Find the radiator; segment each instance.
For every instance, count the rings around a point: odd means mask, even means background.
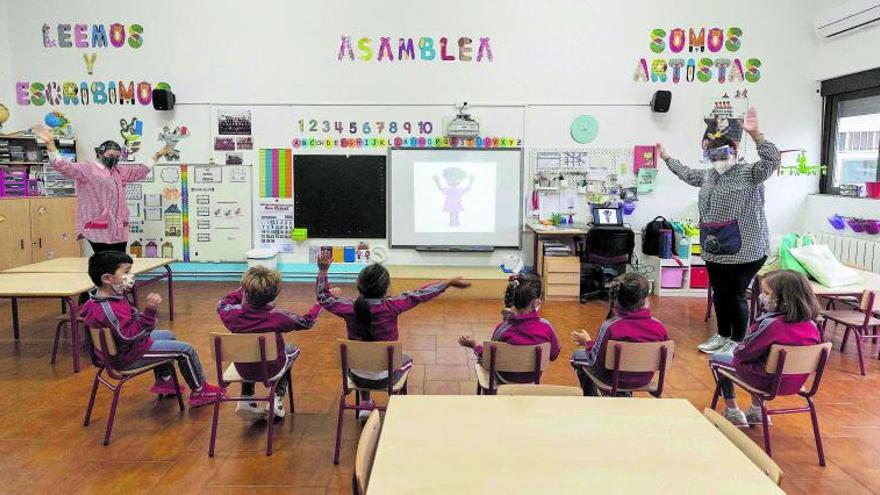
[[[876,273],[880,273],[880,240],[844,236],[823,232],[818,233],[810,233],[816,243],[828,245],[831,250],[840,261],[846,264]]]

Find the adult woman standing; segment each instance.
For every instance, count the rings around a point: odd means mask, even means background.
[[[76,181],[77,195],[76,223],[78,236],[87,240],[95,252],[111,250],[125,252],[129,236],[129,212],[125,199],[125,184],[146,178],[150,171],[150,166],[140,164],[118,165],[121,153],[121,146],[113,141],[106,141],[95,149],[96,157],[100,164],[90,160],[75,163],[58,156],[53,134],[46,126],[38,126],[33,128],[36,135],[46,143],[51,164],[61,174]],[[167,146],[152,156],[154,163],[169,150]]]
[[[745,335],[748,324],[748,308],[745,298],[745,289],[766,260],[769,249],[769,234],[765,211],[764,183],[776,170],[780,163],[780,152],[774,144],[766,140],[758,128],[758,118],[754,108],[749,108],[741,128],[755,140],[760,161],[750,164],[737,162],[738,143],[725,136],[712,136],[705,152],[713,166],[708,169],[693,169],[682,165],[680,161],[671,157],[658,142],[658,153],[673,173],[686,183],[699,188],[700,237],[702,256],[705,262],[714,296],[718,333],[699,345],[698,349],[706,353],[730,351]]]

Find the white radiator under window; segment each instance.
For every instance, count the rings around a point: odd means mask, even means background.
[[[853,266],[876,273],[880,273],[880,236],[877,236],[877,240],[868,238],[858,238],[820,232],[811,234],[816,243],[828,245],[837,258],[845,264]]]

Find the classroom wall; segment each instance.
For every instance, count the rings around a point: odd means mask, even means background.
[[[109,0],[91,1],[71,16],[68,2],[50,0],[39,3],[4,3],[0,10],[12,21],[0,36],[9,45],[10,81],[0,80],[0,93],[18,127],[41,120],[49,107],[17,107],[11,89],[17,80],[111,80],[118,78],[170,83],[179,100],[174,112],[158,112],[143,106],[62,107],[76,127],[83,155],[90,156],[95,143],[118,136],[118,119],[136,116],[145,122],[144,157],[160,144],[154,138],[164,123],[186,124],[193,134],[179,145],[184,162],[203,162],[223,155],[212,151],[212,125],[215,108],[236,104],[253,109],[255,147],[287,147],[298,132],[294,125],[301,116],[348,115],[380,120],[402,115],[453,116],[453,101],[470,100],[486,134],[522,137],[527,158],[531,147],[577,147],[568,134],[572,118],[587,112],[598,117],[600,134],[591,147],[618,147],[662,141],[673,154],[696,167],[702,130],[700,102],[729,90],[748,87],[752,104],[759,109],[763,131],[782,148],[806,148],[813,159],[818,159],[821,102],[816,92],[815,74],[803,62],[812,59],[818,45],[811,23],[819,0],[742,1],[734,8],[728,2],[687,0],[662,5],[644,0],[628,2],[626,10],[610,2],[563,0],[539,4],[522,0],[503,3],[453,0],[427,12],[401,0],[382,2],[382,6],[361,2],[291,2],[268,0],[255,5],[227,0],[180,2],[165,0],[124,6]],[[677,85],[633,82],[632,73],[640,57],[652,58],[648,35],[653,28],[734,26],[743,28],[741,56],[762,59],[761,80],[753,84],[690,83]],[[341,36],[441,37],[490,36],[494,59],[492,63],[439,62],[419,63],[338,62],[337,55]],[[42,47],[41,24],[111,22],[143,24],[144,44],[138,49],[98,49],[94,76],[87,76],[80,50]],[[774,233],[793,229],[806,194],[816,192],[816,178],[773,177],[767,184],[768,217]],[[674,216],[693,208],[697,192],[661,168],[656,193],[642,198],[630,222],[637,228],[657,214]],[[496,264],[509,252],[464,255],[424,254],[409,250],[393,250],[389,263]],[[673,90],[672,110],[667,114],[652,114],[645,105],[657,88]],[[284,256],[287,262],[305,261],[308,251],[302,245],[296,254]],[[525,234],[523,255],[531,257],[531,239]],[[747,156],[754,158],[754,145],[747,146]],[[313,244],[328,244],[328,240],[314,239]]]
[[[813,71],[817,80],[824,80],[861,71],[880,67],[880,51],[867,48],[880,46],[880,23],[876,23],[848,34],[829,39],[820,39],[815,56],[812,59]],[[821,3],[821,9],[837,9],[849,0],[826,0]]]

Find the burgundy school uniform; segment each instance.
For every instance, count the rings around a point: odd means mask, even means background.
[[[751,327],[749,333],[742,342],[737,345],[733,352],[733,365],[738,375],[751,385],[762,390],[768,390],[772,382],[772,376],[764,370],[771,346],[775,344],[794,346],[804,346],[820,344],[822,340],[818,329],[814,321],[786,322],[780,314],[770,313],[761,316]],[[782,380],[778,393],[783,396],[797,393],[808,379],[809,375],[786,375]]]
[[[603,323],[596,338],[585,347],[586,353],[586,362],[580,363],[590,367],[592,371],[607,383],[611,382],[611,373],[606,369],[605,364],[608,345],[609,340],[638,343],[657,342],[668,340],[666,329],[661,322],[652,316],[650,309],[646,308],[627,312],[616,311],[614,316]],[[650,372],[621,372],[619,378],[619,387],[624,388],[636,388],[644,386],[650,383],[654,374]]]
[[[240,288],[228,294],[218,303],[217,312],[227,329],[233,333],[275,333],[275,344],[278,349],[282,350],[276,361],[268,368],[269,377],[275,376],[285,365],[286,360],[290,357],[284,352],[285,346],[282,333],[293,331],[310,329],[315,323],[322,309],[319,305],[315,304],[306,314],[301,316],[282,309],[277,309],[272,305],[256,306],[244,301],[244,290]],[[244,379],[262,380],[260,365],[256,364],[236,364],[236,369]],[[267,341],[267,346],[273,344]]]
[[[127,368],[143,356],[150,348],[153,342],[150,337],[150,333],[157,323],[157,313],[147,308],[141,311],[133,307],[123,296],[97,297],[95,288],[90,294],[90,299],[80,307],[80,314],[84,319],[85,325],[89,328],[111,328],[117,349],[117,356],[111,356],[110,363],[115,369],[123,369]],[[98,361],[103,363],[104,357],[99,349],[95,348],[93,352]]]
[[[372,318],[372,333],[375,341],[398,341],[398,316],[402,313],[441,295],[448,287],[447,282],[437,282],[412,291],[405,292],[397,296],[366,300],[371,310]],[[357,324],[354,308],[354,303],[351,299],[335,296],[329,292],[330,287],[326,274],[318,275],[316,282],[317,300],[322,307],[331,313],[342,318],[346,323],[348,338],[352,340],[362,340]]]
[[[536,345],[550,342],[550,360],[555,362],[561,351],[553,326],[545,319],[541,318],[537,311],[528,313],[519,315],[513,314],[506,317],[504,321],[497,325],[491,337],[491,341],[498,341],[514,345]],[[534,377],[532,373],[507,372],[498,374],[502,381],[520,383],[533,381]],[[484,349],[482,345],[478,345],[473,349],[478,359],[482,359]],[[483,363],[488,369],[488,363]]]

